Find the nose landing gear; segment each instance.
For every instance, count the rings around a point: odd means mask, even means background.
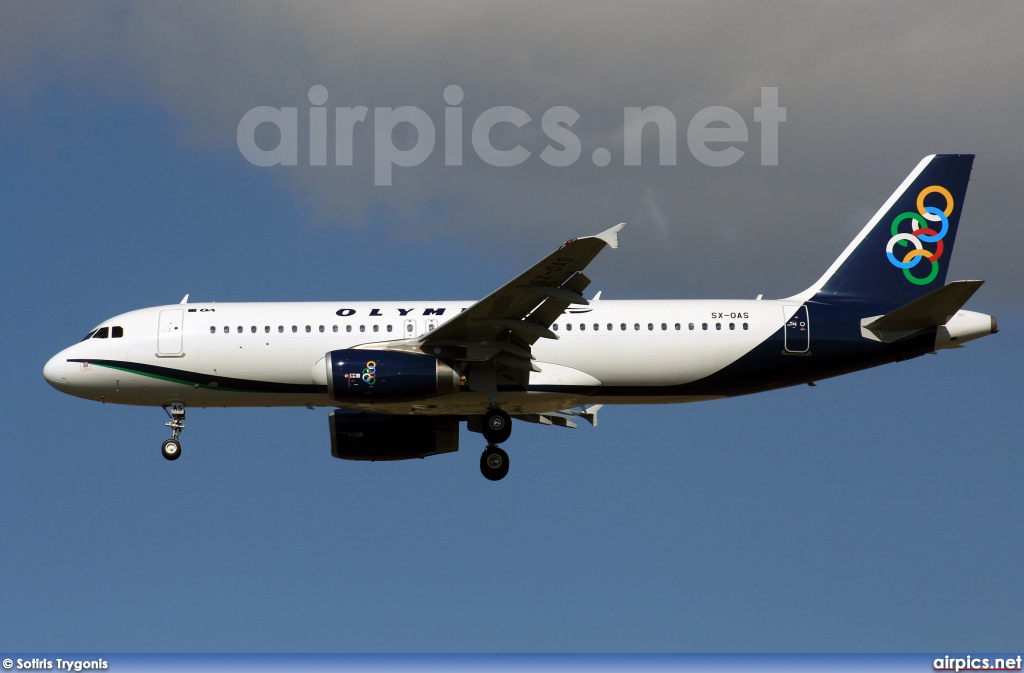
[[[164,458],[170,461],[176,460],[180,455],[181,450],[180,441],[172,438],[164,441],[161,448],[161,452]]]
[[[172,462],[181,456],[181,443],[178,438],[185,426],[185,406],[181,403],[173,403],[168,412],[168,407],[163,407],[165,411],[171,419],[166,425],[171,428],[172,433],[172,437],[164,441],[161,448],[161,452],[164,458]]]

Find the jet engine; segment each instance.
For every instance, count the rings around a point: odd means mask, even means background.
[[[458,420],[452,417],[420,416],[401,416],[345,412],[336,409],[329,416],[331,435],[332,456],[342,459],[353,460],[386,461],[419,458],[458,450],[459,430]]]
[[[328,392],[332,399],[340,401],[398,401],[452,394],[459,391],[459,374],[446,364],[428,355],[399,351],[344,349],[328,353],[325,358],[326,362]]]

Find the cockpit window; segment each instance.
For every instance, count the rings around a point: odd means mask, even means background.
[[[93,335],[99,330],[97,329],[88,333],[81,341],[84,341],[89,339],[93,337]]]
[[[122,326],[113,326],[111,329],[111,338],[119,338],[123,337],[124,331]]]
[[[94,334],[93,338],[104,339],[109,338],[109,327],[102,327],[97,330]]]

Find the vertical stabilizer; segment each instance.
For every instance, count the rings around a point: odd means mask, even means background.
[[[825,302],[838,299],[873,300],[898,306],[915,300],[944,285],[975,155],[939,154],[923,159],[818,282],[793,299],[807,300],[812,297]]]

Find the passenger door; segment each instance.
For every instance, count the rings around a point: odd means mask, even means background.
[[[809,315],[807,305],[802,305],[796,309],[792,316],[786,322],[784,332],[784,348],[786,353],[794,353],[805,354],[809,353]],[[795,307],[787,306],[783,309],[788,314]]]
[[[178,309],[160,310],[159,317],[157,356],[182,356],[183,344],[183,323],[184,309]]]

